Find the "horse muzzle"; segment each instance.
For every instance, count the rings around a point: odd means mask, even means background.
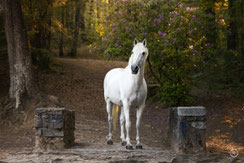
[[[132,74],[137,74],[139,70],[139,66],[137,65],[133,65],[131,66]]]

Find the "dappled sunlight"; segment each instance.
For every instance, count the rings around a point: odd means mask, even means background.
[[[226,133],[228,134],[223,134],[216,136],[211,136],[207,142],[206,143],[207,148],[209,152],[220,153],[230,153],[231,150],[236,149],[240,154],[244,154],[244,146],[240,144],[236,143],[235,143],[230,139],[231,135],[230,133]]]
[[[244,117],[243,115],[244,111],[244,107],[242,106],[241,108],[235,107],[231,108],[231,110],[228,110],[228,114],[226,114],[224,115],[224,119],[220,122],[223,123],[227,123],[230,128],[232,128],[237,125],[241,123],[244,123]]]

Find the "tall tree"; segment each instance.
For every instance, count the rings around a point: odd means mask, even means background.
[[[63,42],[64,36],[63,31],[61,31],[61,35],[59,47],[59,55],[61,58],[64,54],[63,53]],[[62,29],[64,29],[64,11],[65,7],[63,6],[62,5],[61,18]]]
[[[86,41],[86,37],[85,26],[85,18],[86,4],[86,0],[82,0],[83,5],[81,5],[81,11],[82,9],[80,17],[80,21],[79,21],[80,23],[79,28],[80,26],[81,33],[80,37],[82,41]]]
[[[205,4],[205,11],[208,16],[207,20],[208,24],[208,26],[206,28],[206,37],[208,41],[211,45],[211,46],[216,47],[216,41],[217,31],[215,17],[216,19],[215,8],[215,4],[216,0],[206,0],[202,2],[206,3]]]
[[[80,16],[81,4],[79,1],[76,1],[76,6],[75,21],[75,27],[74,32],[73,43],[70,55],[71,57],[75,57],[77,52],[77,47],[78,43],[77,45],[79,33]]]
[[[241,26],[240,24],[241,30],[241,54],[244,55],[244,1],[242,0],[241,3],[240,7],[241,9],[241,13],[240,18],[241,18],[240,22]]]
[[[236,50],[238,45],[238,37],[237,16],[237,9],[235,5],[235,3],[238,1],[234,0],[229,0],[229,12],[230,20],[228,32],[227,46],[229,50]]]
[[[19,108],[26,96],[31,96],[33,92],[32,74],[31,65],[31,57],[29,51],[27,39],[27,35],[25,27],[22,13],[20,0],[2,0],[2,4],[4,13],[5,31],[7,40],[8,48],[8,52],[10,71],[10,91],[9,89],[10,98],[16,98],[16,108]]]

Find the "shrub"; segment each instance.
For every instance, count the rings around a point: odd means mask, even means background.
[[[139,40],[147,39],[148,41],[149,54],[153,69],[156,73],[156,78],[159,80],[160,88],[156,95],[163,102],[170,106],[191,104],[194,101],[190,93],[193,84],[192,75],[204,65],[204,62],[207,57],[206,54],[215,55],[215,50],[208,43],[205,35],[207,23],[207,18],[212,15],[207,14],[198,7],[190,7],[179,1],[149,1],[143,0],[139,3],[137,2],[124,0],[125,1],[118,1],[112,12],[105,21],[99,24],[96,29],[97,33],[100,38],[90,46],[90,53],[97,51],[104,53],[106,56],[113,57],[121,56],[128,59],[131,53],[132,45],[132,40],[135,38],[139,38]],[[210,50],[213,54],[209,53]]]

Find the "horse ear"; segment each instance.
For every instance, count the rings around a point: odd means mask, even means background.
[[[145,38],[143,41],[143,44],[146,48],[147,44],[147,40]]]
[[[135,37],[134,42],[134,47],[138,42],[138,41]]]

